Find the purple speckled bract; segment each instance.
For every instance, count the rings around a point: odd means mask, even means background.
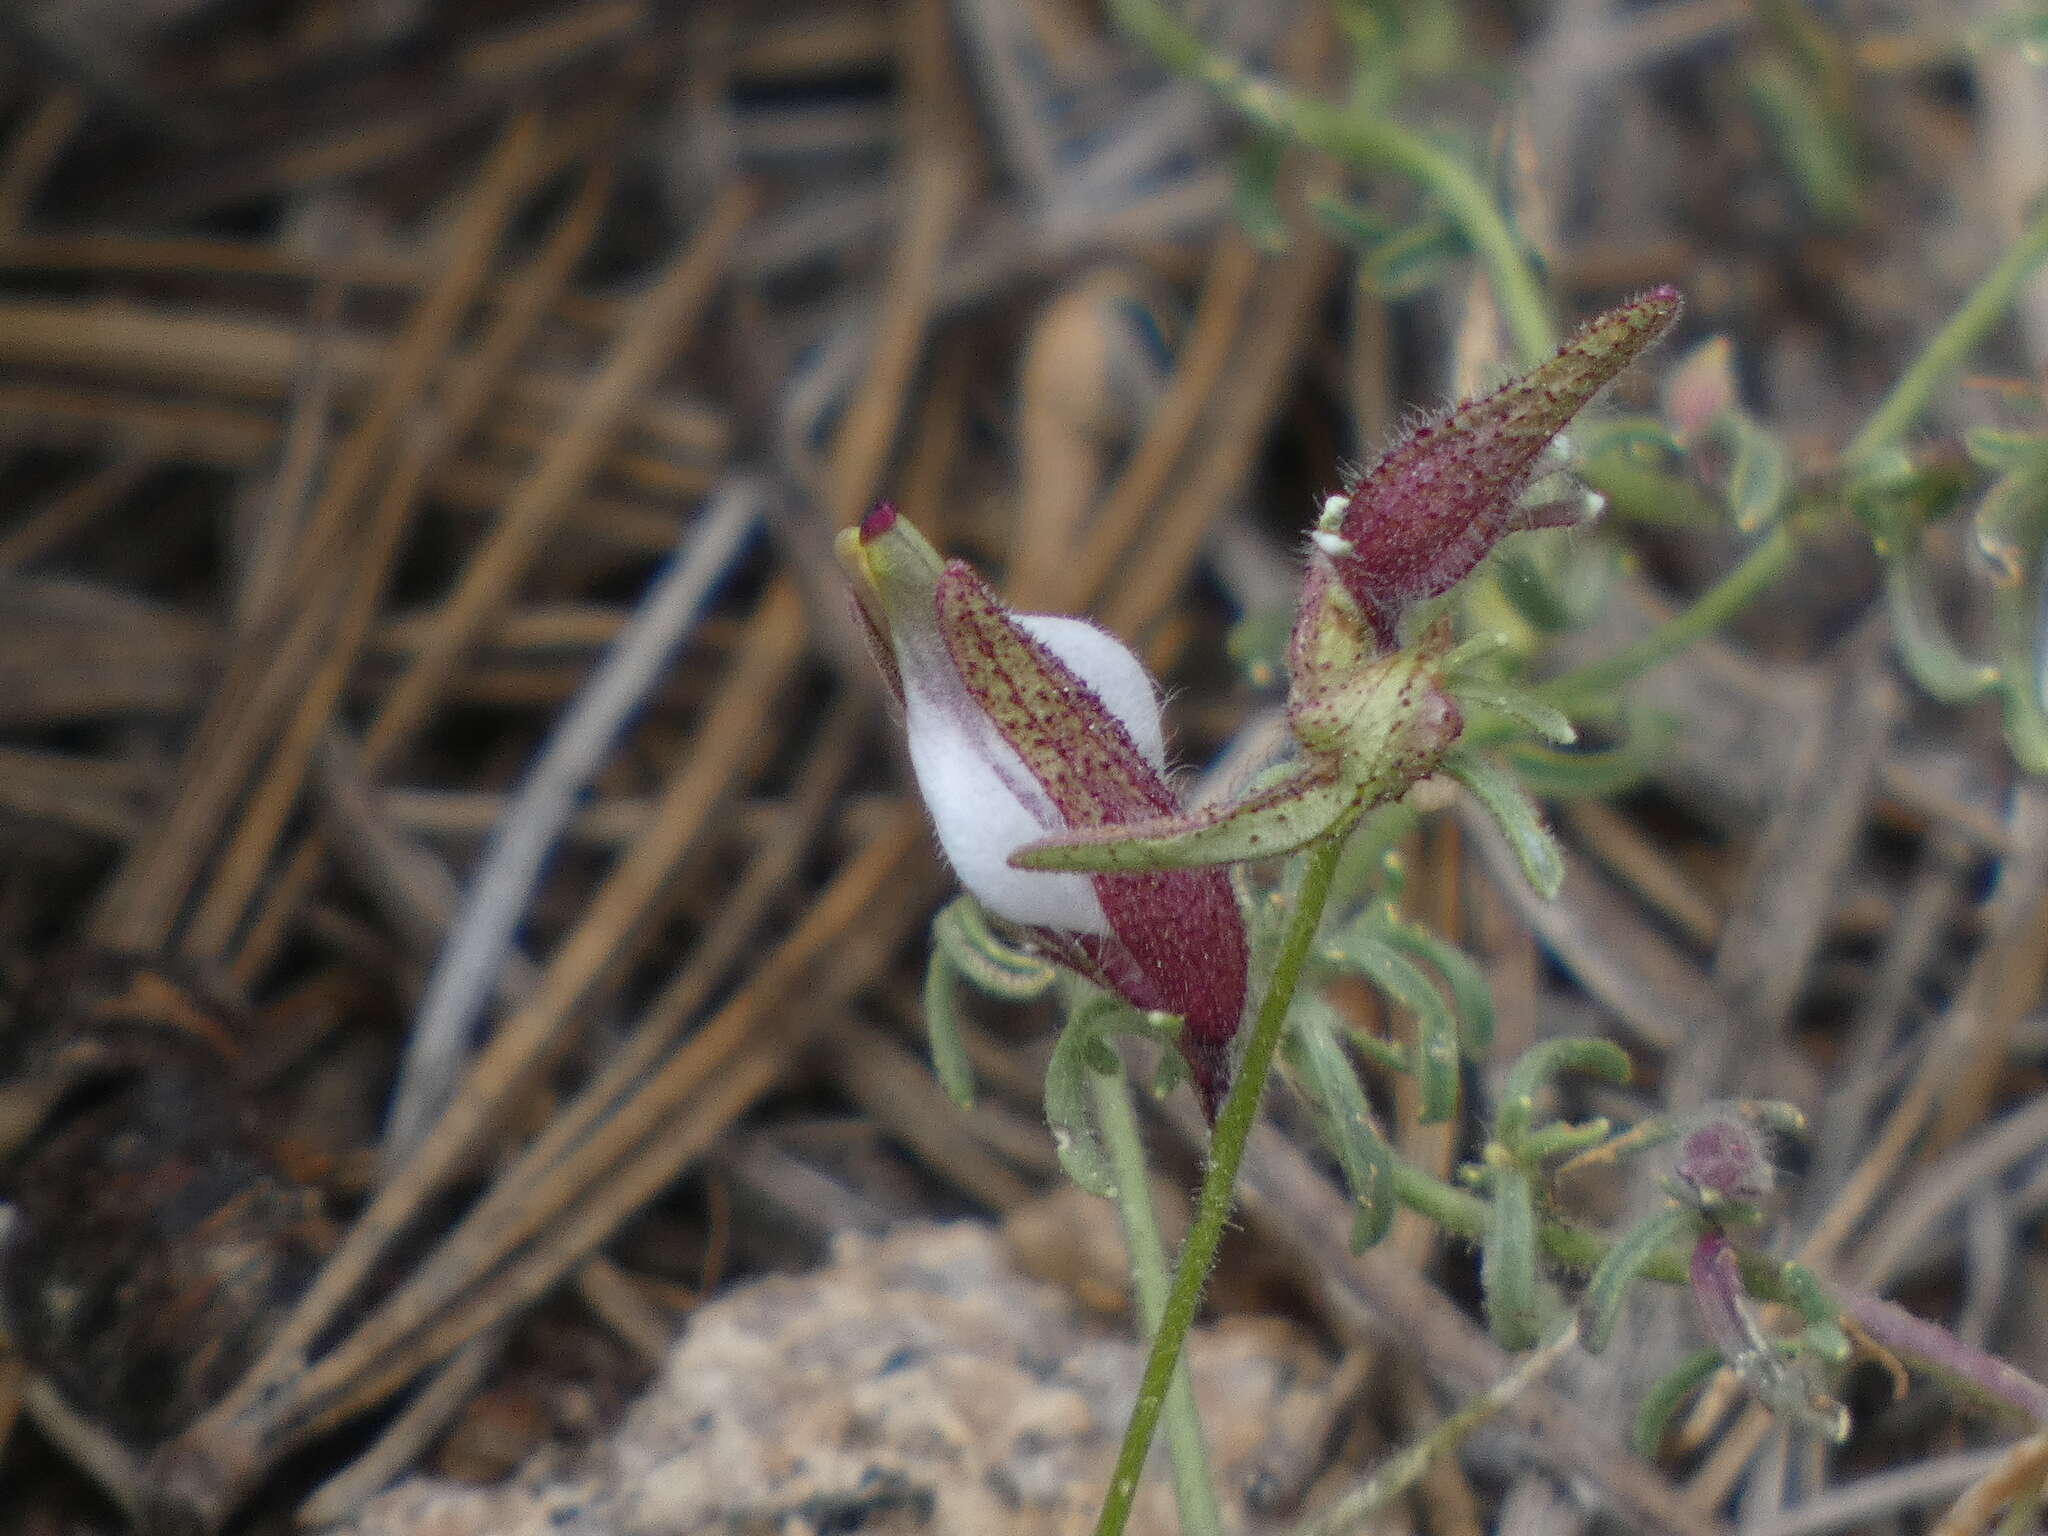
[[[1676,1172],[1678,1177],[1698,1189],[1730,1200],[1755,1202],[1770,1192],[1774,1176],[1758,1131],[1733,1117],[1717,1117],[1697,1127],[1683,1138]]]
[[[1539,523],[1520,516],[1516,504],[1547,445],[1596,394],[1666,329],[1681,307],[1676,289],[1661,286],[1633,302],[1600,315],[1566,343],[1552,359],[1490,394],[1459,405],[1446,416],[1416,428],[1368,469],[1351,488],[1337,532],[1352,551],[1332,558],[1336,573],[1386,650],[1397,646],[1400,617],[1412,605],[1441,595],[1471,571],[1503,535]]]
[[[1141,752],[1122,722],[1070,668],[1016,623],[973,569],[956,560],[939,577],[935,600],[941,629],[963,684],[1072,830],[1125,824],[1178,814],[1178,796]],[[1106,937],[1040,933],[1047,947],[1138,1008],[1178,1014],[1185,1020],[1180,1045],[1211,1118],[1227,1086],[1229,1049],[1243,1013],[1248,957],[1243,920],[1222,868],[1092,875],[1093,885],[1112,932]]]

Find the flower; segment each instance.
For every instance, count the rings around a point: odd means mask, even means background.
[[[1770,1357],[1769,1346],[1750,1311],[1744,1291],[1737,1254],[1724,1235],[1712,1230],[1696,1237],[1688,1268],[1690,1287],[1704,1335],[1727,1363],[1739,1369]]]
[[[991,914],[1025,930],[1048,954],[1140,1008],[1182,1017],[1181,1046],[1204,1102],[1212,1115],[1228,1081],[1228,1051],[1243,1014],[1247,963],[1245,923],[1221,870],[1075,874],[1023,870],[1010,862],[1018,849],[1051,835],[1177,817],[1181,804],[1165,778],[1165,748],[1158,691],[1135,656],[1113,636],[1078,618],[1011,613],[965,562],[947,562],[886,502],[840,536],[837,553],[851,576],[877,657],[900,703],[914,773],[943,850],[963,885]]]
[[[1848,1411],[1813,1385],[1807,1360],[1776,1347],[1753,1314],[1744,1286],[1739,1255],[1723,1233],[1712,1229],[1697,1236],[1688,1267],[1690,1286],[1702,1330],[1725,1364],[1748,1384],[1765,1406],[1838,1444],[1847,1438],[1850,1426]]]

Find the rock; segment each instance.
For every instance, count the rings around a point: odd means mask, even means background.
[[[351,1536],[801,1536],[858,1530],[865,1536],[1078,1536],[1091,1528],[1143,1361],[1134,1342],[1090,1325],[1068,1294],[1018,1273],[992,1228],[965,1223],[906,1228],[879,1239],[842,1238],[830,1265],[808,1275],[767,1279],[736,1290],[696,1312],[656,1383],[609,1439],[576,1454],[540,1452],[509,1485],[488,1490],[416,1477],[375,1498],[350,1529]],[[1196,1332],[1189,1355],[1229,1520],[1243,1525],[1244,1493],[1275,1453],[1271,1426],[1315,1419],[1299,1410],[1327,1381],[1327,1363],[1299,1328],[1276,1319],[1230,1320]],[[1134,1536],[1168,1536],[1177,1529],[1163,1451],[1156,1453],[1130,1529]]]

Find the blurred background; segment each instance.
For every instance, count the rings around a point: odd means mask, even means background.
[[[1660,378],[1714,336],[1798,548],[1768,595],[1640,685],[1657,751],[1551,805],[1573,869],[1558,903],[1535,905],[1494,846],[1440,814],[1403,842],[1407,908],[1481,961],[1500,1015],[1500,1062],[1553,1033],[1606,1034],[1635,1056],[1637,1086],[1574,1091],[1574,1108],[1627,1119],[1749,1092],[1793,1100],[1811,1117],[1771,1238],[2046,1372],[2048,796],[2014,766],[1995,703],[1938,704],[1894,665],[1884,563],[1829,477],[1891,384],[2024,231],[2048,175],[2048,12],[2009,0],[1316,0],[1176,10],[1210,53],[1163,61],[1090,0],[17,0],[0,20],[0,957],[9,1349],[0,1354],[0,1526],[25,1533],[345,1519],[398,1476],[360,1530],[1084,1531],[1136,1376],[1113,1215],[1063,1182],[1039,1107],[1051,1012],[974,1004],[978,1107],[956,1111],[922,1059],[925,931],[949,891],[828,547],[880,496],[1028,608],[1093,613],[1167,681],[1178,763],[1226,777],[1275,740],[1275,660],[1314,508],[1417,412],[1504,377],[1529,338],[1475,262],[1461,192],[1498,207],[1560,327],[1661,281],[1686,293],[1681,333],[1618,385],[1610,412],[1656,412]],[[1266,1160],[1215,1284],[1197,1366],[1234,1520],[1287,1531],[1506,1368],[1476,1324],[1471,1253],[1417,1222],[1353,1259],[1342,1190],[1283,1098],[1272,1111],[1295,1160]],[[1615,1355],[1565,1366],[1371,1527],[1402,1532],[1922,1529],[2011,1431],[1865,1363],[1845,1386],[1859,1429],[1839,1450],[1722,1395],[1648,1464],[1621,1448],[1644,1385],[1697,1342],[1682,1304],[1662,1297]],[[1617,651],[1740,566],[1758,532],[1688,460],[1644,476],[1626,446],[1587,470],[1611,515],[1550,549],[1566,610],[1523,631],[1542,671]],[[2042,428],[2048,289],[2037,279],[1933,400],[1909,468],[1957,480],[1965,427]],[[1232,109],[1200,59],[1342,109],[1359,153]],[[1993,623],[1965,534],[1930,526],[1920,592],[1966,638]],[[1476,1146],[1470,1124],[1422,1128],[1384,1084],[1406,1155],[1441,1170]],[[1198,1168],[1185,1093],[1147,1118],[1174,1191]],[[1655,1183],[1607,1171],[1571,1194],[1584,1220],[1620,1219]],[[1362,1026],[1402,1030],[1365,992],[1340,999]],[[1164,1493],[1133,1529],[1173,1529]]]

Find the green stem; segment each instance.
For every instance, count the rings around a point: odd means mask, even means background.
[[[1145,1338],[1156,1336],[1164,1314],[1169,1288],[1168,1264],[1150,1195],[1150,1180],[1140,1130],[1123,1070],[1089,1074],[1095,1113],[1113,1173],[1116,1201],[1126,1240],[1138,1318]],[[1183,1536],[1217,1536],[1222,1524],[1201,1426],[1185,1361],[1176,1363],[1163,1413]]]
[[[1525,368],[1543,362],[1555,351],[1558,340],[1543,287],[1512,228],[1480,179],[1464,164],[1387,118],[1355,117],[1310,98],[1300,98],[1295,123],[1301,139],[1359,167],[1383,166],[1400,172],[1438,195],[1472,246],[1514,339],[1519,361]]]
[[[1797,536],[1782,522],[1733,571],[1658,629],[1612,655],[1548,682],[1537,691],[1541,697],[1569,713],[1610,696],[1618,687],[1719,629],[1778,580],[1788,567],[1797,548]]]
[[[1142,1470],[1186,1336],[1192,1325],[1234,1201],[1236,1178],[1290,1006],[1316,935],[1343,844],[1342,835],[1330,835],[1312,848],[1274,966],[1233,1082],[1212,1131],[1209,1158],[1190,1229],[1140,1383],[1138,1397],[1121,1446],[1095,1536],[1123,1536]]]
[[[1548,301],[1524,248],[1480,178],[1464,164],[1393,120],[1335,106],[1248,71],[1238,62],[1216,53],[1156,0],[1112,0],[1117,23],[1170,68],[1204,83],[1258,128],[1315,147],[1359,169],[1392,169],[1437,195],[1457,223],[1486,274],[1496,302],[1512,333],[1521,363],[1530,367],[1548,357],[1558,343]]]
[[[1854,471],[1902,438],[1938,387],[1963,364],[2005,314],[2022,283],[2048,256],[2048,206],[2044,206],[1995,268],[1983,280],[1909,368],[1841,456],[1844,466]]]

